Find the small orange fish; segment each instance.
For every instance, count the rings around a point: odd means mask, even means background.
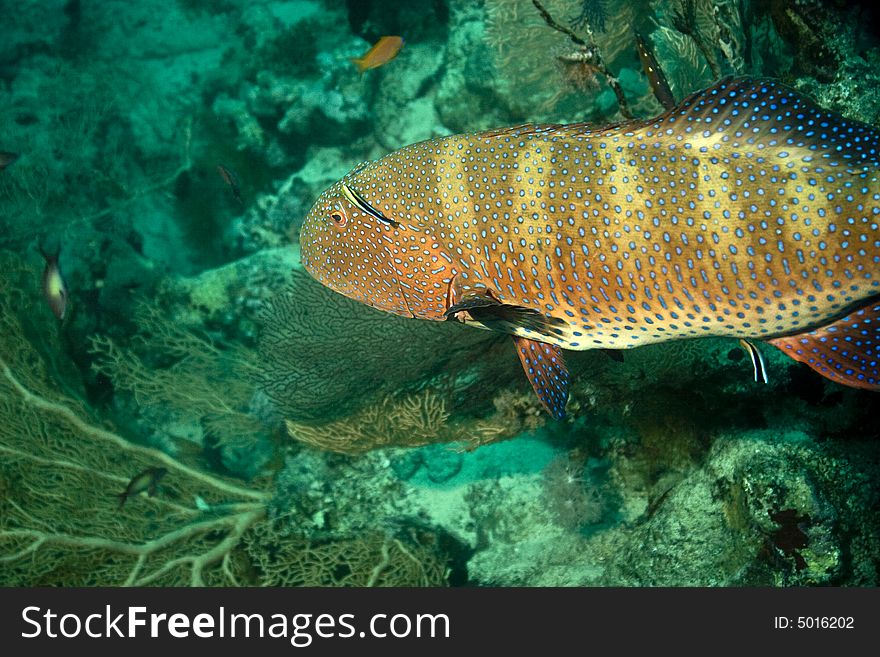
[[[19,155],[18,153],[8,152],[0,152],[0,172],[6,168],[13,163],[18,159]]]
[[[404,39],[399,36],[383,36],[374,44],[366,54],[359,58],[352,58],[351,61],[357,66],[360,74],[367,70],[379,67],[394,59],[404,45]]]
[[[243,207],[244,205],[241,195],[239,183],[237,175],[230,169],[222,164],[217,164],[217,170],[219,174],[232,191],[233,196],[239,205]]]

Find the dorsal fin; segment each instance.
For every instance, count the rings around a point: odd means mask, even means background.
[[[773,147],[777,153],[809,155],[816,159],[822,158],[829,164],[845,164],[849,166],[880,166],[880,132],[868,125],[822,108],[798,92],[776,81],[748,77],[732,78],[728,77],[708,88],[690,95],[672,109],[653,119],[621,122],[604,126],[586,123],[559,124],[527,124],[481,133],[477,136],[488,139],[545,136],[548,140],[579,138],[612,139],[620,143],[639,132],[638,139],[651,139],[654,135],[671,144],[675,138],[693,148],[709,151],[714,144],[724,142],[732,149],[745,148],[756,150]]]
[[[706,90],[695,93],[685,99],[675,108],[654,122],[663,129],[692,135],[696,138],[709,136],[713,133],[725,133],[732,148],[745,144],[754,149],[773,147],[782,152],[789,148],[814,151],[817,155],[835,162],[842,161],[858,165],[877,164],[880,153],[880,134],[870,126],[820,107],[807,97],[787,86],[773,80],[750,78],[726,78]]]

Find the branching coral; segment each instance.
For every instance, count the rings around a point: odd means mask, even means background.
[[[550,14],[539,0],[532,0],[533,4],[549,27],[555,30],[567,35],[576,48],[574,52],[557,58],[566,66],[566,77],[571,80],[580,80],[580,84],[575,83],[575,87],[584,90],[589,89],[591,85],[582,86],[585,71],[587,80],[596,74],[600,74],[616,95],[619,111],[624,118],[633,118],[628,103],[618,80],[610,72],[605,64],[601,50],[592,40],[593,34],[591,29],[585,24],[590,41],[583,40],[567,27],[558,23]]]
[[[448,569],[445,556],[433,540],[418,541],[408,537],[394,536],[376,532],[367,532],[361,536],[317,543],[283,536],[266,520],[255,525],[245,537],[242,546],[250,564],[258,573],[262,586],[447,586]]]
[[[587,87],[583,75],[583,66],[573,68],[571,56],[581,52],[564,33],[549,28],[531,0],[491,0],[486,3],[487,24],[486,29],[486,41],[495,56],[495,64],[502,78],[508,80],[517,93],[510,95],[510,101],[525,103],[511,108],[531,120],[535,119],[535,106],[540,104],[540,111],[558,110],[568,111],[585,105],[581,93]],[[590,51],[598,54],[604,65],[594,69],[600,79],[605,77],[601,70],[606,65],[610,71],[618,71],[624,64],[633,62],[635,50],[632,28],[638,13],[632,2],[622,3],[607,13],[603,31],[595,32],[584,24]],[[571,3],[560,0],[544,0],[539,4],[558,21],[571,13]],[[537,58],[529,53],[538,53]]]
[[[651,35],[656,47],[656,56],[662,65],[668,63],[676,64],[664,67],[669,82],[677,97],[682,97],[695,90],[708,85],[713,79],[711,70],[696,43],[691,37],[667,26],[661,26]]]
[[[289,434],[297,440],[318,448],[345,454],[359,454],[377,448],[393,446],[418,446],[435,443],[461,441],[472,447],[511,437],[522,430],[522,424],[510,413],[498,412],[486,419],[464,421],[450,419],[446,399],[437,391],[428,389],[417,393],[387,397],[344,419],[318,424],[310,424],[287,419],[286,426]]]
[[[268,480],[248,488],[235,480],[197,469],[159,450],[132,443],[93,412],[73,385],[62,391],[55,379],[58,367],[49,368],[44,354],[33,346],[35,326],[25,331],[15,309],[26,310],[35,290],[14,287],[11,276],[0,280],[0,585],[196,585],[447,585],[447,556],[430,532],[385,532],[372,529],[343,534],[317,542],[291,528],[299,526],[295,502],[284,502],[289,510],[270,523]],[[230,353],[203,337],[171,325],[147,306],[141,310],[142,332],[134,342],[144,347],[165,341],[163,356],[207,375]],[[118,374],[147,405],[173,396],[134,354],[102,339],[102,354],[116,360],[108,372]],[[134,477],[152,467],[167,470],[153,496],[133,495],[120,504],[119,495]],[[199,380],[181,394],[192,396],[191,404],[234,416],[235,407],[214,388],[211,396]],[[440,405],[409,403],[409,426],[428,431],[446,418]],[[5,272],[18,272],[23,265],[16,259],[0,253]],[[51,329],[44,327],[44,350],[51,345],[62,354]],[[169,377],[164,382],[178,390],[183,381]],[[225,368],[221,382],[229,379]]]
[[[259,380],[263,389],[286,417],[297,422],[348,416],[402,389],[417,386],[419,382],[438,373],[452,374],[474,368],[474,360],[480,360],[489,366],[496,357],[492,334],[446,323],[410,320],[378,311],[328,290],[301,270],[293,270],[291,287],[267,304],[262,320]],[[469,390],[484,379],[478,372],[472,379]],[[505,359],[513,368],[517,365],[515,355]]]
[[[106,336],[92,336],[90,352],[96,356],[92,369],[110,378],[116,389],[130,392],[141,408],[159,408],[202,423],[219,444],[245,446],[266,429],[261,422],[247,411],[254,390],[253,383],[256,371],[252,353],[241,345],[223,344],[174,323],[151,304],[143,303],[138,308],[136,320],[140,332],[130,340],[130,348],[124,350],[112,339]],[[141,360],[138,353],[147,355],[152,362],[148,365]]]
[[[133,444],[91,416],[83,404],[59,391],[50,378],[41,358],[26,338],[9,305],[16,291],[4,289],[0,304],[0,484],[0,559],[3,585],[108,585],[237,584],[230,568],[230,555],[247,529],[264,516],[268,496],[265,492],[244,488],[236,482],[191,468],[159,451]],[[119,509],[117,496],[135,474],[157,465],[169,470],[155,498],[133,498]]]
[[[714,46],[710,45],[718,42],[718,28],[713,19],[714,12],[712,2],[701,0],[677,0],[671,4],[670,18],[676,30],[691,37],[702,54],[710,67],[714,78],[718,79],[721,75],[721,70]]]

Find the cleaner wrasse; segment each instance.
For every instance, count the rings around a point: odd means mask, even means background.
[[[829,378],[849,386],[880,389],[877,348],[880,343],[880,152],[880,133],[871,127],[823,109],[795,91],[769,79],[725,79],[689,97],[657,118],[597,127],[584,124],[528,125],[433,139],[405,147],[375,161],[360,165],[323,193],[305,218],[300,237],[303,266],[321,283],[353,299],[396,315],[431,320],[452,319],[512,335],[529,380],[549,413],[563,418],[569,380],[560,349],[622,349],[675,339],[715,335],[770,343]]]

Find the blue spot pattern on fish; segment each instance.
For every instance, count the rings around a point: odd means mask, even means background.
[[[565,415],[565,409],[568,398],[569,375],[559,348],[549,344],[514,336],[514,343],[527,377],[548,411],[556,419],[563,419]]]
[[[858,310],[827,327],[812,331],[805,335],[774,339],[769,341],[797,360],[805,363],[828,378],[850,386],[870,389],[880,385],[880,373],[878,351],[880,344],[880,304]]]
[[[877,130],[821,108],[797,92],[771,80],[728,79],[689,97],[658,118],[600,127],[585,124],[521,126],[435,139],[412,145],[357,168],[323,194],[304,221],[300,248],[305,268],[322,283],[359,301],[402,316],[440,320],[463,299],[471,309],[456,317],[469,324],[568,349],[621,349],[674,339],[709,336],[767,340],[796,357],[786,340],[829,326],[865,306],[866,318],[878,321],[870,305],[880,290],[880,192]],[[880,379],[866,369],[862,377],[832,377],[851,386]],[[354,189],[368,213],[350,204],[342,188]],[[536,387],[546,408],[556,415],[551,394]],[[343,211],[349,220],[342,226],[331,221],[330,213]],[[377,214],[397,222],[396,226],[374,220]]]

